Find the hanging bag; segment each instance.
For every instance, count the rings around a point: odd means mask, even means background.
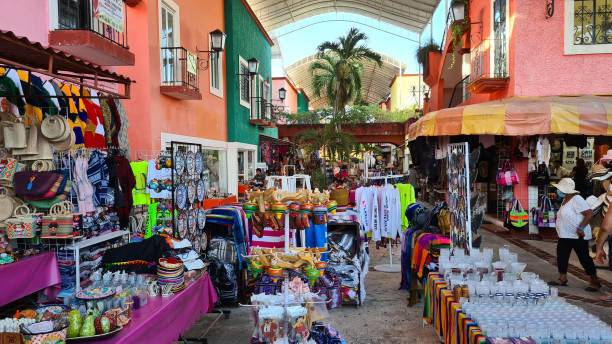
[[[42,236],[61,236],[65,237],[73,235],[74,228],[73,207],[71,202],[67,201],[63,201],[52,206],[49,211],[49,215],[43,216],[42,225]]]
[[[546,196],[542,196],[541,201],[541,205],[538,211],[537,223],[538,227],[543,228],[556,228],[556,214],[553,207],[550,199]]]
[[[16,207],[13,213],[14,217],[10,218],[6,221],[7,227],[7,235],[9,239],[24,239],[33,238],[35,235],[36,222],[37,220],[35,216],[31,210],[26,204]]]
[[[511,186],[519,183],[520,181],[517,173],[515,169],[511,165],[509,160],[505,160],[503,166],[498,171],[496,180],[498,185],[505,186]]]
[[[514,228],[519,229],[523,228],[527,226],[529,222],[529,213],[524,210],[518,199],[515,199],[511,210],[509,216],[510,223]]]

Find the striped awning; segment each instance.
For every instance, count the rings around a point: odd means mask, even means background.
[[[612,96],[588,96],[562,97],[515,97],[494,101],[445,109],[428,113],[410,126],[407,139],[411,141],[422,136],[486,135],[523,136],[550,134],[573,134],[595,136],[612,136]]]

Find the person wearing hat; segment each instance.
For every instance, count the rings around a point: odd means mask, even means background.
[[[563,178],[556,184],[552,185],[557,188],[557,196],[564,201],[558,211],[556,221],[556,228],[559,238],[557,246],[557,262],[559,277],[557,281],[549,282],[549,285],[558,286],[567,286],[568,279],[567,273],[571,251],[575,251],[584,270],[590,277],[589,286],[585,289],[590,292],[594,292],[599,290],[601,286],[596,275],[596,269],[593,260],[589,254],[589,242],[592,238],[591,228],[588,223],[593,215],[593,211],[585,199],[581,197],[572,178]]]
[[[606,258],[606,254],[604,250],[604,246],[610,235],[612,235],[612,212],[607,212],[602,223],[600,228],[600,232],[598,236],[596,247],[596,256],[595,261],[599,264],[603,264]],[[605,301],[612,302],[612,293],[607,292],[601,299]]]

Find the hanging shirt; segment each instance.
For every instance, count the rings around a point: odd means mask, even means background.
[[[170,180],[172,177],[171,173],[172,173],[171,169],[167,168],[157,169],[155,160],[148,160],[147,181],[147,186],[155,178],[158,182],[162,182],[166,180]],[[149,188],[148,190],[151,198],[155,198],[170,199],[172,196],[171,192],[167,190],[160,191],[154,190]]]
[[[139,205],[145,205],[149,204],[151,200],[150,196],[147,192],[147,183],[148,161],[136,161],[130,163],[131,168],[134,175],[136,184],[132,191],[133,199],[134,206]]]
[[[403,184],[402,183],[395,185],[399,193],[400,203],[400,211],[401,225],[403,230],[407,229],[409,225],[408,220],[405,215],[406,209],[412,204],[416,202],[415,195],[414,187],[410,184]]]
[[[88,99],[83,99],[83,102],[86,109],[88,115],[84,133],[84,142],[86,147],[93,148],[106,148],[106,144],[102,113],[100,107],[93,102]],[[89,95],[89,91],[84,94]]]
[[[372,233],[373,240],[380,240],[380,224],[378,210],[378,201],[376,187],[362,187],[356,190],[356,201],[359,213],[359,221],[363,229],[367,233]]]
[[[101,206],[109,206],[113,204],[111,197],[109,197],[109,172],[106,153],[98,151],[92,151],[88,163],[87,175],[94,188],[93,202],[96,207]]]

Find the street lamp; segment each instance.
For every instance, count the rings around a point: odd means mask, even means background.
[[[285,102],[284,101],[286,98],[286,89],[282,87],[278,90],[279,94],[279,98],[281,102]]]
[[[259,65],[259,61],[254,57],[253,57],[248,60],[247,59],[248,67],[248,72],[250,76],[253,76],[257,74]]]
[[[218,29],[215,30],[209,33],[209,37],[211,44],[211,50],[214,52],[220,52],[224,50],[226,36],[224,32]]]
[[[453,16],[453,20],[456,21],[461,21],[465,20],[466,8],[466,0],[454,0],[451,4],[451,12]]]
[[[202,59],[198,58],[198,64],[200,65],[200,69],[204,70],[208,69],[210,62],[211,55],[214,53],[217,54],[223,51],[225,46],[225,40],[226,36],[225,33],[218,29],[217,29],[209,33],[210,50],[199,50],[196,45],[196,51],[199,55],[199,53],[207,53],[208,55],[207,59]]]

